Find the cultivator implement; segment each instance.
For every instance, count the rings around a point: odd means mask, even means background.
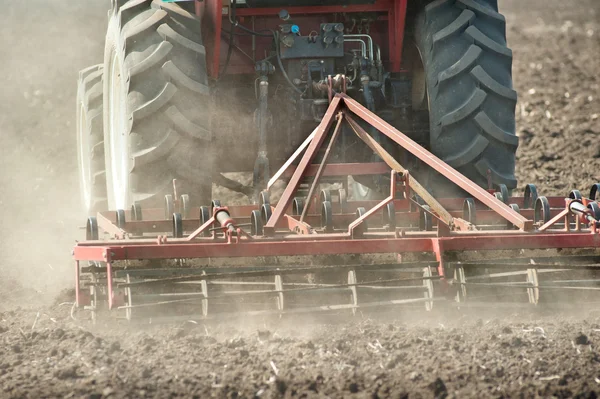
[[[191,207],[188,196],[167,196],[164,209],[143,209],[137,204],[130,210],[102,212],[87,221],[87,239],[75,246],[77,305],[95,313],[102,308],[127,319],[162,315],[201,319],[233,315],[294,314],[321,311],[354,313],[372,308],[401,306],[431,309],[439,302],[461,306],[502,303],[535,305],[592,301],[600,295],[600,203],[600,184],[594,184],[587,197],[575,190],[564,197],[544,197],[531,185],[527,185],[523,197],[512,197],[504,185],[484,190],[345,94],[335,94],[320,125],[269,183],[282,176],[290,179],[278,201],[271,203],[268,190],[261,192],[257,205],[227,206],[216,199],[208,206]],[[435,198],[365,130],[369,125],[466,192],[465,198]],[[363,164],[328,163],[329,154],[345,123],[383,162]],[[384,200],[349,201],[345,184],[348,175],[372,175],[389,173],[390,193]],[[321,182],[341,181],[340,190],[322,189]]]

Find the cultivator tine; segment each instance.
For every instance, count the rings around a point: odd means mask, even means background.
[[[423,284],[425,288],[424,295],[425,300],[426,300],[425,304],[426,310],[431,311],[433,308],[433,282],[432,278],[433,276],[433,272],[431,267],[425,267],[423,273]]]
[[[467,299],[466,281],[464,268],[460,265],[455,268],[454,273],[454,279],[457,284],[459,284],[458,290],[455,298],[456,302],[463,302]]]
[[[208,285],[206,280],[202,280],[200,281],[201,285],[202,301],[201,303],[202,307],[202,316],[204,317],[208,317],[208,312],[209,308],[208,307],[208,297],[209,299],[208,292]]]
[[[277,309],[282,313],[285,309],[285,304],[284,300],[283,287],[282,276],[278,274],[276,275],[275,276],[275,290],[277,293]]]
[[[539,301],[539,283],[537,269],[527,269],[527,278],[526,282],[531,286],[527,290],[528,297],[529,299],[529,303],[534,304],[532,305],[537,305]]]
[[[132,315],[133,302],[131,288],[130,286],[129,286],[125,288],[126,292],[127,300],[127,308],[125,309],[126,317],[127,320],[131,321]],[[126,276],[126,282],[129,284],[131,282],[129,273]]]
[[[355,314],[358,307],[357,281],[356,274],[355,270],[349,270],[348,273],[348,285],[351,292],[351,303],[354,305],[352,309],[353,314]]]

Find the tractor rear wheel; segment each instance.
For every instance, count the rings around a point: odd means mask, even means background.
[[[515,133],[515,108],[517,97],[512,85],[512,51],[507,47],[505,18],[498,12],[497,0],[438,0],[426,5],[415,21],[415,40],[421,57],[426,87],[419,91],[417,82],[413,81],[413,108],[419,108],[418,103],[429,110],[430,128],[430,149],[437,156],[482,187],[488,187],[488,173],[493,185],[504,184],[510,189],[516,188],[515,169],[515,155],[518,143]],[[430,185],[435,195],[444,196],[455,194],[447,184],[436,184],[442,179],[434,179],[435,184]],[[423,95],[415,99],[415,89]]]
[[[94,65],[79,72],[76,109],[77,143],[78,163],[81,199],[83,208],[88,215],[92,215],[99,211],[106,209],[107,205],[104,159],[102,111],[103,107],[103,65]]]
[[[115,3],[110,18],[106,39],[104,66],[104,133],[108,205],[112,209],[126,209],[135,202],[161,204],[165,194],[172,192],[172,180],[177,179],[182,193],[188,194],[195,205],[208,203],[211,196],[212,159],[210,123],[210,100],[206,69],[205,50],[202,44],[200,22],[196,17],[175,4],[154,0],[131,0]]]

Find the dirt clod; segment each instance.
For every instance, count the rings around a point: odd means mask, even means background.
[[[433,392],[435,398],[437,399],[441,399],[446,398],[448,394],[446,386],[443,381],[442,379],[438,378],[436,380],[429,385],[429,387]]]
[[[261,340],[268,340],[270,337],[271,339],[272,334],[269,330],[258,330],[257,333],[258,338]]]
[[[575,344],[580,345],[590,345],[591,343],[586,335],[582,333],[578,334],[575,339]]]
[[[77,378],[78,376],[78,367],[75,365],[71,365],[56,371],[55,373],[55,377],[62,380],[69,379]]]

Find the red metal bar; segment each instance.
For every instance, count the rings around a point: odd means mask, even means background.
[[[373,4],[356,5],[334,6],[312,6],[308,7],[304,6],[292,7],[286,7],[286,9],[291,15],[312,14],[350,13],[355,12],[384,12],[389,11],[392,7],[392,0],[378,0]],[[236,11],[237,16],[241,17],[250,16],[277,16],[280,8],[237,8]]]
[[[336,164],[330,164],[326,165],[323,172],[323,176],[336,176],[359,175],[372,175],[385,173],[389,172],[389,168],[384,162],[379,162],[375,163],[358,163]],[[314,176],[319,166],[312,164],[306,170],[304,176]],[[282,175],[287,177],[292,176],[294,171],[294,166],[290,166]]]
[[[142,221],[127,221],[124,229],[130,237],[140,236],[144,234],[170,234],[172,230],[172,220],[144,220]],[[363,207],[369,210],[381,202],[379,201],[351,201],[347,203],[345,211],[341,213],[340,204],[335,201],[332,205],[334,214],[333,219],[335,228],[347,228],[348,224],[356,219],[355,212],[358,207]],[[393,201],[396,209],[396,219],[405,225],[418,223],[419,217],[418,212],[405,211],[408,206],[408,201],[403,199],[397,199]],[[477,220],[478,226],[487,225],[499,225],[505,223],[504,219],[495,212],[486,209],[477,211]],[[249,213],[256,208],[256,205],[244,205],[242,206],[233,206],[228,208],[237,225],[250,222]],[[198,232],[198,219],[185,219],[182,224],[185,232]],[[288,220],[284,214],[284,219],[277,224],[276,228],[292,228],[297,226],[298,221],[292,217]],[[318,224],[321,216],[315,213],[306,215],[306,228]],[[453,210],[449,212],[456,222],[463,216],[462,210]],[[533,218],[534,211],[530,209],[524,209],[519,212],[526,218]],[[564,209],[551,208],[551,218],[562,213]],[[291,213],[288,208],[287,214]]]
[[[286,223],[289,230],[299,234],[303,234],[305,235],[310,234],[314,232],[311,226],[307,223],[303,221],[300,221],[289,215],[285,213],[284,218]]]
[[[356,227],[363,223],[367,218],[369,218],[380,210],[389,203],[393,201],[393,197],[388,197],[382,201],[374,207],[372,208],[363,215],[358,218],[349,225],[348,230],[349,234],[352,236]]]
[[[352,236],[354,236],[355,229],[367,219],[380,210],[389,203],[394,201],[397,181],[397,175],[396,171],[391,171],[390,176],[391,176],[390,183],[390,196],[385,199],[368,211],[363,215],[351,223],[348,228],[348,233]]]
[[[264,241],[249,241],[234,245],[228,244],[223,242],[215,243],[210,242],[194,244],[167,244],[159,245],[148,243],[143,245],[113,246],[109,247],[112,260],[139,259],[205,258],[214,257],[245,257],[268,256],[334,255],[339,254],[384,253],[426,251],[431,251],[431,239],[375,239],[353,240],[347,238],[340,240],[303,240],[274,242]],[[76,247],[75,252],[76,258],[82,257],[97,256],[102,247]],[[309,234],[308,238],[314,237]]]
[[[336,115],[337,123],[332,134],[320,164],[308,192],[306,200],[308,204],[311,202],[317,186],[319,183],[320,179],[323,174],[324,168],[326,165],[332,148],[339,134],[343,120],[341,112]],[[300,222],[303,222],[308,212],[309,206],[305,206],[301,213]]]
[[[390,26],[390,34],[389,39],[391,68],[391,72],[400,72],[401,70],[402,54],[405,31],[405,25],[407,6],[407,0],[395,0],[394,2],[393,13],[388,22]]]
[[[221,44],[221,33],[223,23],[222,12],[223,3],[222,0],[212,0],[208,1],[203,1],[201,5],[196,6],[198,13],[202,16],[204,43],[206,45],[207,61],[207,67],[209,76],[213,78],[218,78],[219,71]]]
[[[112,266],[110,261],[106,263],[107,285],[107,290],[108,304],[109,310],[112,309],[113,305],[113,289],[112,270]]]
[[[76,301],[76,305],[78,308],[81,304],[80,282],[80,266],[79,259],[75,261],[76,266],[75,281],[75,285],[76,293],[75,291]]]
[[[159,220],[128,221],[123,229],[131,237],[147,234],[155,234],[170,233],[172,229],[172,220],[157,219]],[[347,203],[345,211],[341,213],[340,204],[336,202],[332,204],[334,215],[334,227],[347,229],[348,224],[355,220],[355,212],[358,207],[363,207],[369,210],[381,202],[379,201],[351,201]],[[405,224],[413,224],[418,223],[418,212],[407,212],[408,201],[404,199],[397,199],[393,201],[396,209],[397,220]],[[252,210],[256,209],[256,205],[240,205],[228,207],[230,214],[234,219],[236,225],[249,222],[249,215]],[[487,208],[477,211],[477,225],[498,225],[505,222],[504,218]],[[184,219],[183,224],[184,232],[197,231],[198,219]],[[291,217],[291,220],[280,220],[276,227],[281,228],[292,228],[289,226],[296,226],[297,220]],[[315,214],[308,214],[306,218],[307,226],[314,225],[319,222],[320,215]],[[149,209],[144,212],[145,217],[151,216],[162,217],[164,211],[160,209]],[[450,215],[457,221],[463,216],[462,209],[449,211]],[[524,209],[520,211],[521,215],[529,219],[533,218],[534,211],[530,209]],[[456,199],[440,199],[441,204],[457,205],[461,203]],[[551,217],[555,218],[559,214],[564,215],[564,209],[556,208],[551,208]],[[192,208],[192,214],[198,214],[198,208]],[[290,214],[290,208],[286,212]]]
[[[467,178],[405,135],[394,128],[375,114],[369,111],[358,102],[344,94],[337,94],[336,97],[343,97],[345,105],[348,109],[391,139],[405,149],[464,190],[499,214],[507,220],[522,230],[528,231],[533,229],[533,221],[528,220],[497,199],[482,188]]]
[[[303,177],[306,169],[316,154],[327,134],[334,120],[334,116],[338,112],[341,102],[341,97],[336,96],[329,106],[325,115],[318,128],[314,138],[309,145],[298,166],[285,189],[270,219],[264,227],[264,231],[265,235],[270,235],[274,234],[274,229],[277,224],[291,203],[295,192]]]
[[[187,237],[186,238],[187,241],[192,241],[206,230],[214,223],[215,223],[215,218],[213,215],[210,219],[193,232]]]
[[[324,176],[339,176],[363,174],[367,175],[388,173],[390,168],[384,163],[370,163],[330,164],[325,167]],[[157,223],[157,232],[159,223],[168,223],[170,227],[171,220],[167,221],[164,218],[164,208],[150,208],[142,210],[144,221],[132,221],[131,212],[125,209],[125,214],[128,221],[125,229],[128,233],[130,223],[135,226],[139,223],[143,226],[147,224]],[[236,205],[229,207],[231,216],[235,218],[249,218],[250,212],[256,209],[256,205]],[[450,211],[457,211],[462,209],[464,198],[437,198],[438,202],[445,208]],[[532,209],[523,209],[524,197],[510,197],[506,203],[515,204],[521,207],[521,214],[525,217],[529,219],[533,218]],[[565,197],[547,197],[552,211],[563,211],[565,204]],[[348,201],[349,206],[362,206],[369,209],[380,201]],[[198,220],[199,211],[199,207],[192,207],[189,214],[192,215],[189,219],[184,219],[184,223],[188,221]],[[407,200],[397,199],[394,201],[397,211],[408,206]],[[318,166],[319,165],[310,165],[303,176],[313,176]],[[107,211],[99,213],[114,224],[114,212]],[[476,201],[477,209],[477,215],[481,212],[487,212],[487,207],[480,202]],[[292,176],[294,170],[290,169],[288,176]],[[291,212],[291,207],[286,212]]]
[[[127,222],[125,228],[129,235],[133,237],[145,234],[170,234],[172,229],[172,220],[145,220]],[[341,212],[340,205],[336,202],[332,204],[334,214],[333,217],[334,227],[346,230],[348,225],[356,219],[355,212],[358,207],[364,207],[368,210],[381,201],[349,201],[343,214]],[[404,211],[408,205],[407,200],[393,200],[396,210],[396,218],[399,226],[416,225],[419,220],[419,213]],[[499,225],[504,226],[505,220],[495,212],[487,210],[477,210],[477,220],[478,226],[488,225]],[[234,218],[236,225],[250,222],[249,213],[257,207],[253,206],[241,206],[242,209],[250,209],[243,214],[237,206],[229,208],[231,214],[237,214]],[[277,224],[276,228],[290,228],[293,232],[293,227],[297,226],[298,221],[293,217],[288,217],[290,210],[288,210],[281,221]],[[188,219],[183,221],[183,228],[185,232],[197,231],[198,220]],[[307,228],[319,224],[320,215],[312,213],[305,218]],[[455,222],[460,221],[463,215],[462,210],[449,211]],[[525,209],[520,212],[525,218],[533,218],[533,210]],[[550,214],[554,217],[565,210],[552,208]]]
[[[116,226],[113,221],[109,219],[101,213],[98,213],[96,218],[97,218],[98,227],[102,230],[111,235],[111,237],[116,238],[123,239],[127,237],[128,233],[124,230]]]
[[[555,216],[546,223],[539,228],[538,231],[542,232],[548,229],[565,217],[569,215],[570,212],[568,208],[567,208]],[[566,224],[566,228],[568,228],[568,224]]]
[[[440,238],[433,238],[435,239],[431,239],[433,251],[435,253],[436,259],[438,262],[438,273],[441,278],[445,278],[445,273],[444,268],[445,270],[444,253],[444,248],[442,242]]]
[[[519,249],[539,249],[562,248],[600,248],[600,234],[582,233],[575,234],[571,233],[558,233],[554,234],[537,234],[515,235],[476,235],[470,236],[443,238],[444,244],[445,251],[471,250]]]
[[[443,207],[449,211],[462,211],[463,208],[464,198],[439,198],[438,201]],[[564,209],[564,198],[560,197],[553,197],[548,198],[552,211],[559,212]],[[348,201],[348,206],[362,206],[368,209],[378,203],[380,201],[370,200],[363,201]],[[396,199],[394,202],[397,210],[403,209],[408,207],[408,201],[404,199]],[[488,212],[489,208],[476,200],[477,212],[478,216],[480,212]],[[511,197],[508,202],[516,204],[522,208],[523,198],[519,197]],[[533,211],[531,208],[525,209],[521,208],[520,212],[525,216],[530,219],[533,217]]]
[[[115,260],[231,257],[282,256],[388,253],[417,252],[434,252],[432,236],[428,234],[416,234],[399,238],[391,238],[387,236],[380,238],[350,239],[347,234],[320,234],[305,236],[291,236],[281,241],[265,240],[244,241],[237,245],[210,241],[194,243],[171,243],[159,245],[147,240],[138,244],[124,242],[122,246],[115,242],[110,245],[77,245],[74,250],[75,260],[102,260],[104,255],[108,253],[108,265]],[[577,233],[552,233],[540,234],[508,231],[504,234],[494,232],[485,235],[480,232],[466,233],[454,233],[447,237],[436,238],[443,247],[444,251],[527,249],[568,248],[600,248],[600,235],[587,232]],[[295,240],[291,237],[304,238]]]

